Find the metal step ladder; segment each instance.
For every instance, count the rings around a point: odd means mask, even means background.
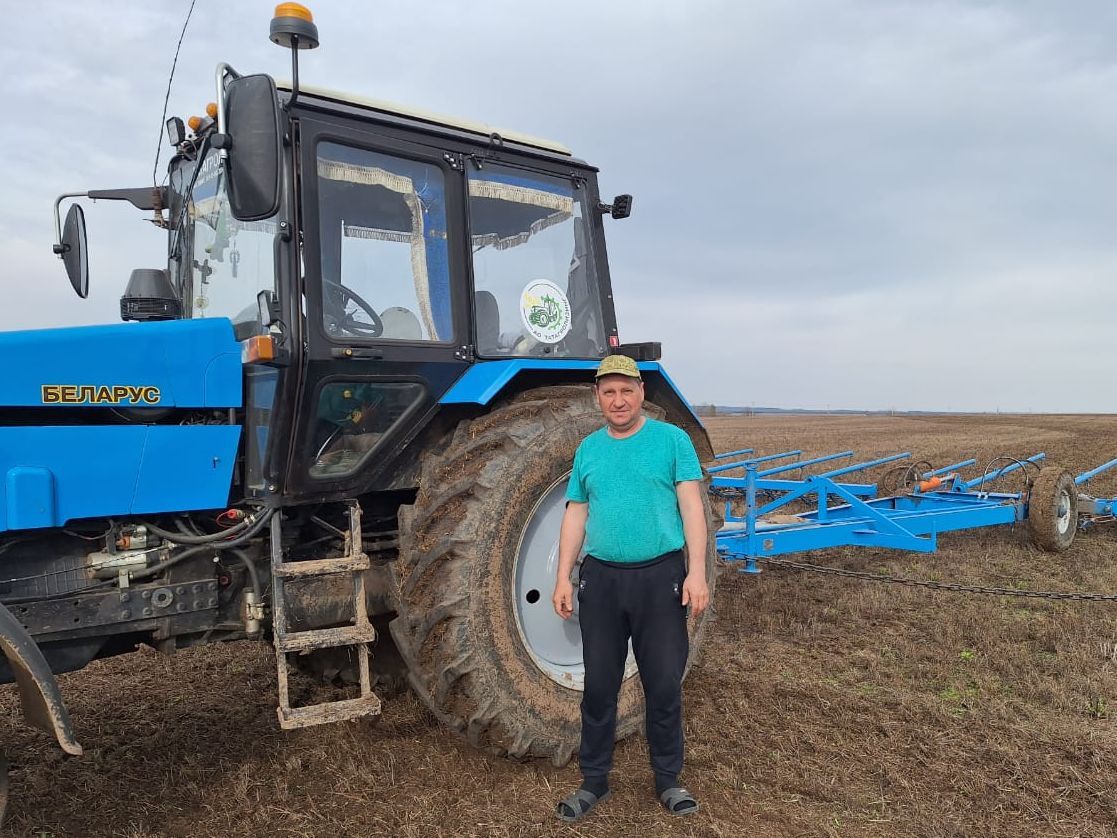
[[[353,500],[349,507],[349,529],[345,536],[344,555],[334,558],[292,562],[283,561],[281,514],[275,514],[271,521],[272,617],[277,666],[279,699],[278,716],[281,729],[292,729],[380,714],[382,704],[371,688],[369,644],[375,641],[376,633],[368,618],[364,572],[370,567],[368,557],[363,551],[360,506]],[[360,692],[359,697],[300,707],[290,706],[286,655],[320,649],[345,646],[357,648]],[[354,625],[301,631],[290,631],[286,610],[284,584],[287,580],[350,573],[353,579]]]

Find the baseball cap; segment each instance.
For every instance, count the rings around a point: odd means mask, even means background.
[[[617,374],[639,379],[642,377],[635,361],[629,356],[614,354],[606,357],[602,360],[596,372],[595,379],[606,375]]]

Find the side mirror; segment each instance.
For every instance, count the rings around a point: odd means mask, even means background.
[[[257,311],[259,324],[266,329],[280,320],[281,313],[278,301],[273,291],[266,289],[259,292],[257,296]]]
[[[633,197],[631,194],[622,194],[614,197],[612,204],[597,203],[597,211],[603,214],[608,213],[615,219],[623,219],[629,217],[631,213]]]
[[[225,87],[226,134],[224,138],[226,177],[230,209],[235,219],[242,221],[254,221],[266,219],[278,212],[281,183],[282,137],[278,99],[274,80],[265,73],[231,79]]]
[[[67,214],[62,233],[60,253],[68,276],[75,291],[81,299],[88,298],[88,258],[86,230],[83,209],[77,204],[72,204]]]
[[[615,219],[623,219],[629,217],[631,213],[633,197],[631,194],[622,194],[615,197],[611,206],[610,215]]]

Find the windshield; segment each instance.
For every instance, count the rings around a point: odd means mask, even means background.
[[[588,214],[586,190],[582,181],[485,163],[484,168],[469,171],[469,193],[478,353],[483,356],[510,355],[582,357],[599,358],[606,353],[598,282],[586,227]]]
[[[184,225],[176,237],[177,245],[171,253],[172,268],[177,266],[185,310],[192,318],[227,317],[235,323],[256,320],[256,297],[261,290],[274,289],[274,239],[276,228],[275,221],[243,222],[235,220],[229,210],[223,171],[216,150],[204,157],[187,201]],[[172,178],[172,186],[180,193],[188,185],[193,174],[193,164],[188,164],[178,170]]]

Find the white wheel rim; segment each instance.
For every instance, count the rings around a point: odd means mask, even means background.
[[[584,669],[577,597],[578,583],[578,569],[574,574],[574,614],[564,622],[553,610],[552,597],[557,574],[559,534],[569,476],[568,472],[544,492],[534,506],[522,531],[517,548],[514,574],[515,620],[521,643],[538,669],[554,682],[566,688],[581,691],[584,687]],[[624,675],[626,679],[637,673],[631,646]]]
[[[1056,519],[1056,527],[1059,534],[1065,534],[1070,529],[1072,517],[1071,499],[1068,491],[1062,489],[1057,496]]]

